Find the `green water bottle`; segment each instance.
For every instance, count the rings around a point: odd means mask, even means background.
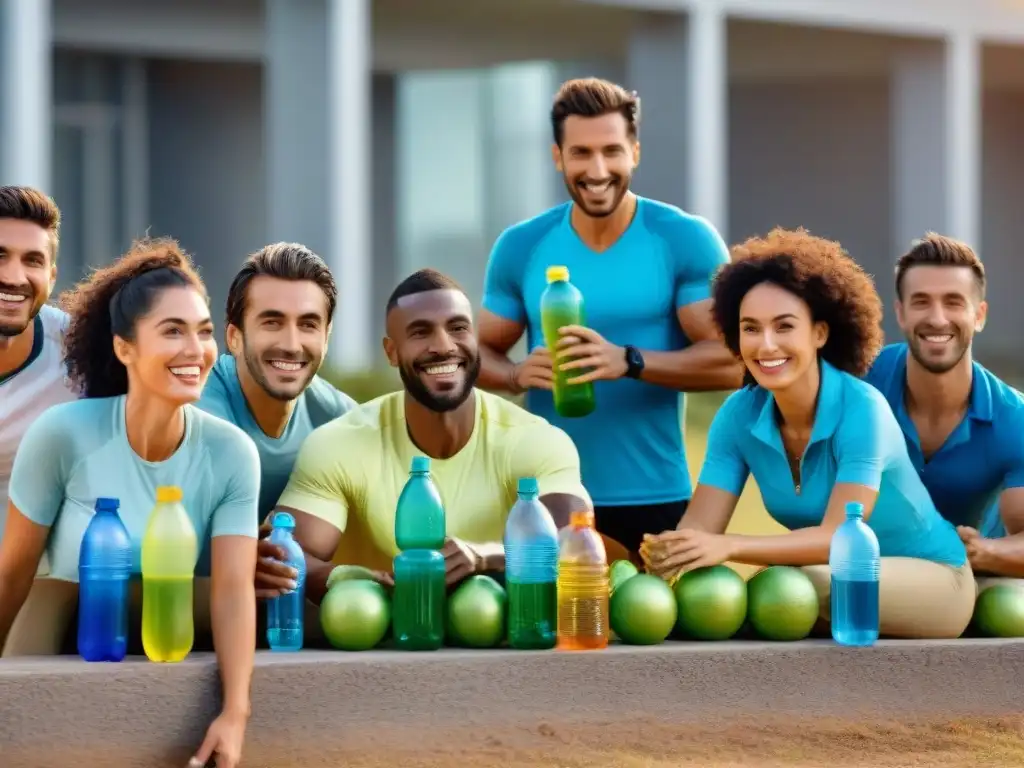
[[[569,325],[585,325],[584,304],[582,293],[569,281],[569,269],[564,266],[549,266],[546,272],[547,286],[541,297],[541,323],[545,345],[553,357],[554,371],[553,400],[556,411],[563,417],[583,417],[593,412],[596,406],[593,383],[568,384],[567,380],[585,374],[588,369],[572,369],[560,372],[558,366],[568,360],[558,357],[559,328]]]
[[[392,605],[392,627],[396,647],[401,650],[414,651],[435,650],[443,646],[445,625],[446,593],[446,566],[444,557],[441,553],[446,535],[445,511],[440,494],[430,475],[430,458],[416,455],[412,461],[409,477],[397,503],[395,519],[395,538],[399,553],[393,560],[394,582]]]

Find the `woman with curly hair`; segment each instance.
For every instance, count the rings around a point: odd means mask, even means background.
[[[249,692],[255,644],[254,576],[257,546],[257,511],[260,471],[256,448],[239,428],[191,406],[200,396],[217,351],[205,288],[189,259],[172,239],[139,241],[119,261],[97,271],[62,298],[70,320],[64,343],[68,372],[84,398],[47,409],[28,429],[14,460],[5,535],[0,546],[0,647],[27,599],[44,549],[49,558],[50,581],[77,582],[79,548],[98,496],[120,499],[120,514],[132,540],[138,574],[142,538],[159,486],[178,486],[201,544],[210,537],[211,571],[197,570],[197,592],[210,591],[210,620],[223,683],[223,711],[210,727],[198,757],[204,764],[215,751],[221,768],[237,765],[249,712]],[[69,615],[52,635],[66,635]],[[131,634],[137,638],[138,623],[132,620]]]
[[[959,636],[970,622],[976,592],[965,549],[952,525],[941,517],[911,463],[899,425],[881,393],[858,377],[864,375],[881,347],[881,303],[872,281],[838,244],[800,231],[775,230],[764,238],[753,238],[735,249],[732,260],[716,277],[713,290],[715,320],[729,348],[747,367],[746,386],[729,397],[712,420],[705,459],[693,500],[677,529],[651,538],[645,548],[651,569],[668,579],[680,571],[731,561],[756,565],[802,565],[819,593],[822,619],[829,620],[830,571],[827,565],[832,534],[845,519],[845,506],[852,501],[863,505],[865,520],[878,536],[882,558],[880,580],[880,631],[883,636],[910,638],[947,638]],[[755,477],[768,513],[790,532],[774,536],[733,535],[725,533],[749,474]]]

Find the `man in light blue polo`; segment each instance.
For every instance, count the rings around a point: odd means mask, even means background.
[[[337,294],[335,282],[326,262],[306,247],[291,243],[276,243],[265,247],[247,259],[233,281],[228,295],[226,338],[231,354],[222,355],[214,366],[197,407],[240,427],[255,443],[260,459],[261,475],[259,509],[260,523],[265,523],[283,491],[305,438],[316,428],[353,408],[356,402],[316,375],[325,356]],[[276,575],[261,568],[257,576],[257,596],[270,598],[289,588],[295,573],[280,563]],[[260,543],[260,558],[283,559],[285,554],[264,538]]]
[[[895,413],[908,446],[910,457],[941,514],[958,528],[981,587],[991,583],[985,576],[1024,578],[1024,396],[972,359],[971,347],[974,334],[983,330],[987,311],[985,299],[986,278],[983,265],[969,245],[931,233],[902,256],[896,269],[896,315],[907,342],[885,346],[866,378],[883,393]]]
[[[526,394],[526,408],[570,434],[580,455],[583,482],[594,502],[597,529],[635,554],[645,534],[674,529],[692,495],[682,433],[683,392],[729,390],[742,384],[742,368],[717,337],[710,312],[710,280],[717,269],[729,260],[726,244],[708,221],[664,203],[636,196],[628,188],[639,159],[639,98],[612,83],[597,79],[571,80],[562,86],[552,106],[553,158],[572,200],[505,230],[494,245],[487,268],[479,327],[482,362],[481,387]],[[538,312],[548,266],[567,266],[570,280],[584,295],[587,327],[562,329],[567,345],[557,350],[545,349]],[[573,369],[590,368],[577,381],[594,381],[598,409],[584,418],[562,418],[555,412],[552,395],[552,358],[556,354]],[[531,353],[516,365],[506,356],[525,331]]]

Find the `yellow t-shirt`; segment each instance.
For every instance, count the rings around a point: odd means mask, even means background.
[[[397,551],[394,532],[396,506],[414,456],[424,455],[409,439],[404,412],[404,391],[375,399],[314,430],[305,441],[279,505],[314,515],[344,532],[333,562],[362,565],[375,570],[390,570]],[[431,474],[445,506],[447,535],[475,544],[502,540],[506,518],[516,498],[519,477],[536,477],[541,496],[554,493],[570,494],[592,503],[582,484],[577,450],[566,433],[501,397],[476,389],[475,425],[469,441],[457,454],[447,459],[431,459]]]

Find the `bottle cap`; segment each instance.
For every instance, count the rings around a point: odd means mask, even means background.
[[[845,508],[846,516],[849,518],[862,518],[864,513],[864,506],[859,502],[848,502]]]
[[[535,477],[523,477],[518,480],[517,491],[519,495],[535,495],[539,493],[538,483]]]
[[[546,271],[546,279],[548,283],[559,281],[569,281],[569,271],[567,266],[549,266]]]
[[[119,507],[119,499],[111,497],[97,497],[95,504],[95,511],[118,511]]]
[[[595,519],[594,512],[589,509],[583,509],[581,510],[575,510],[570,513],[569,525],[573,527],[592,528],[595,526]]]
[[[425,473],[430,471],[430,458],[426,456],[416,456],[412,458],[411,471],[413,473]]]
[[[295,519],[290,513],[284,512],[275,512],[273,519],[273,527],[279,529],[290,530],[294,530],[295,526]]]
[[[158,503],[175,503],[182,501],[182,491],[180,487],[176,486],[161,486],[156,488],[156,499]]]

